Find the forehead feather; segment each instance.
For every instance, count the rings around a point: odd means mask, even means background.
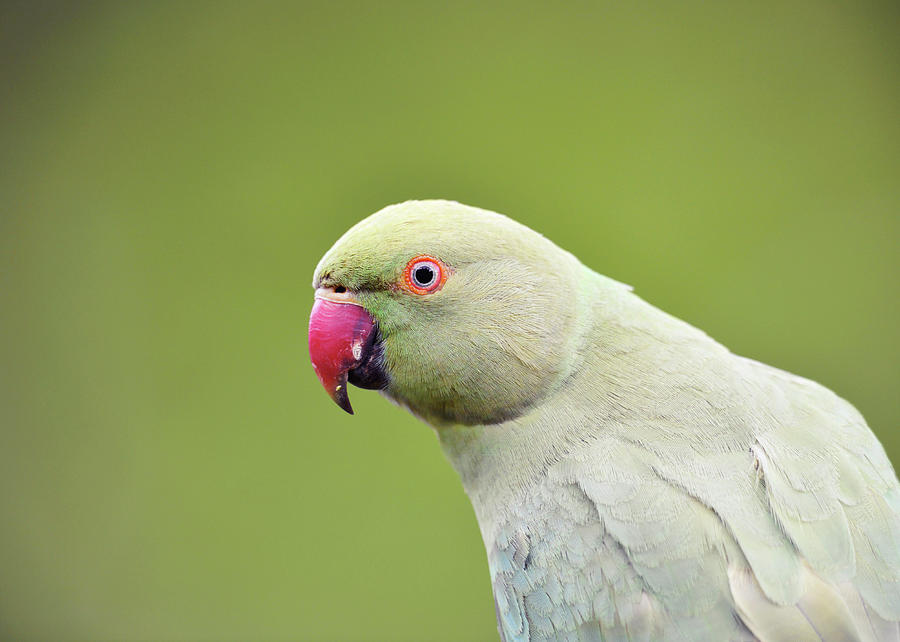
[[[560,251],[554,245],[532,230],[500,214],[450,201],[440,200],[406,201],[386,207],[358,223],[345,233],[323,257],[315,271],[314,286],[326,281],[340,282],[352,288],[392,282],[412,255],[428,254],[456,267],[486,259],[512,257],[522,260],[539,259],[549,250]]]

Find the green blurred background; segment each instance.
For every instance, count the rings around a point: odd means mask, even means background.
[[[599,271],[633,285],[644,298],[706,330],[735,351],[821,381],[860,407],[893,457],[900,462],[897,252],[900,193],[900,16],[897,3],[480,3],[4,3],[0,9],[0,413],[0,639],[127,639],[496,640],[486,558],[469,503],[430,430],[368,390],[352,393],[356,417],[342,413],[318,386],[305,348],[312,271],[318,259],[348,226],[386,204],[411,198],[448,197],[506,213],[542,232]]]

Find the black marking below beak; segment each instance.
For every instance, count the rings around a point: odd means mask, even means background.
[[[360,363],[348,372],[348,381],[357,387],[365,389],[381,390],[387,387],[390,381],[385,367],[384,346],[379,329],[376,322],[374,330],[367,339],[362,351]],[[339,393],[343,400],[347,399],[346,385],[344,385]]]

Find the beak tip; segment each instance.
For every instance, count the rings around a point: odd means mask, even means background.
[[[346,377],[344,377],[342,383],[335,387],[332,397],[336,404],[348,414],[353,415],[354,413],[348,397]]]
[[[338,401],[338,405],[346,412],[350,415],[354,415],[355,414],[349,401],[345,396],[344,401]]]

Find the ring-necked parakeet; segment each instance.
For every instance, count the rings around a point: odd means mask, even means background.
[[[502,640],[882,640],[900,640],[900,485],[882,446],[853,406],[814,382],[733,354],[697,329],[642,301],[625,285],[598,274],[537,233],[501,215],[449,201],[418,201],[389,206],[352,227],[326,254],[314,272],[316,298],[309,325],[309,348],[317,375],[334,400],[350,413],[346,382],[378,390],[433,426],[474,507],[488,554],[499,627]]]

